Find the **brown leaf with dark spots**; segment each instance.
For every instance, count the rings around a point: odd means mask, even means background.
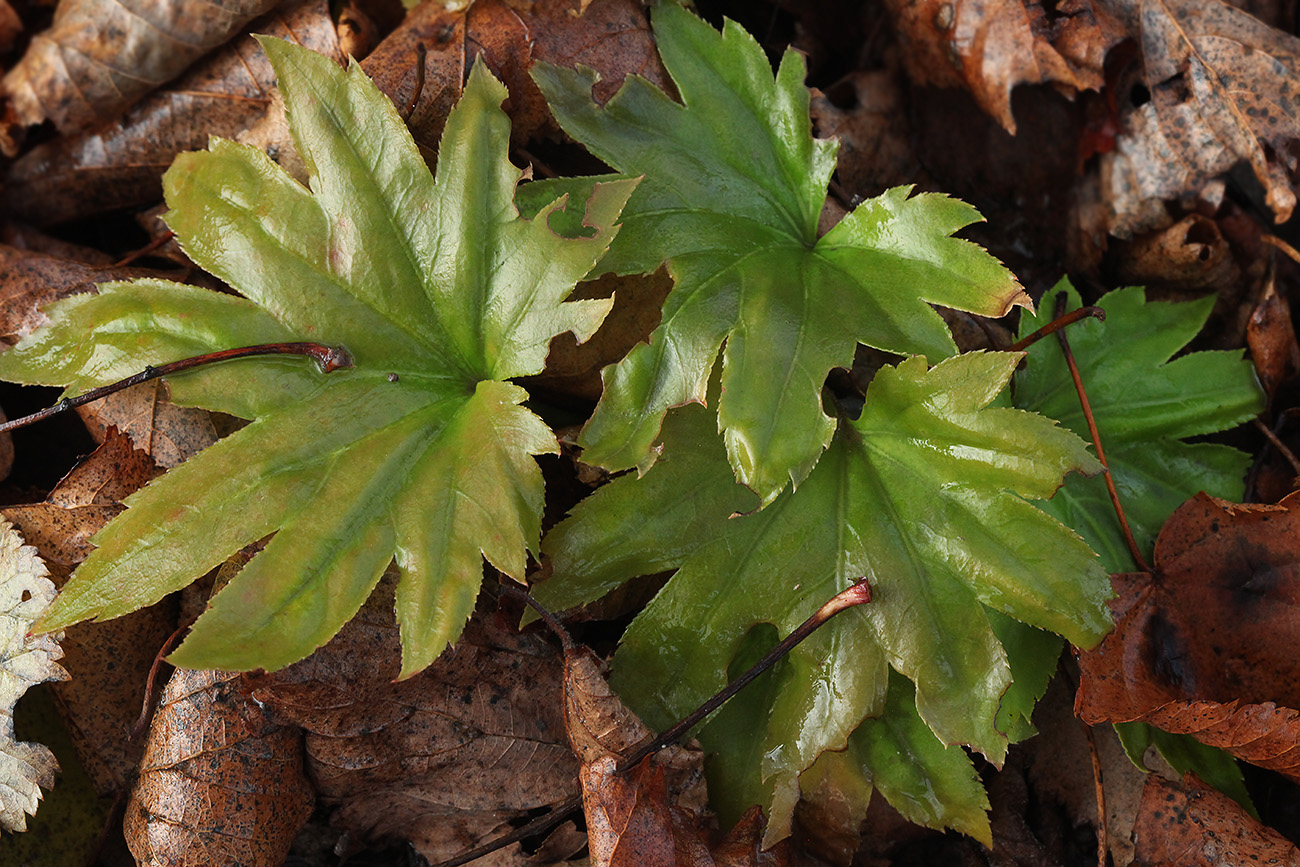
[[[234,863],[250,867],[280,867],[296,834],[311,814],[314,795],[302,769],[302,734],[297,728],[278,725],[247,695],[245,674],[177,669],[168,682],[152,724],[138,780],[126,808],[124,831],[129,848],[141,867],[205,867]]]
[[[1296,166],[1287,149],[1300,135],[1300,39],[1270,26],[1221,0],[1143,0],[1134,4],[1109,1],[1140,46],[1147,99],[1129,113],[1115,151],[1103,157],[1102,174],[1113,217],[1110,233],[1123,237],[1151,228],[1151,202],[1197,198],[1208,183],[1243,161],[1248,164],[1266,193],[1266,202],[1279,224],[1289,218],[1296,202],[1288,174]]]
[[[1099,89],[1103,83],[1102,62],[1105,52],[1120,36],[1106,11],[1093,0],[1073,0],[1049,16],[1037,0],[890,0],[889,5],[902,39],[904,59],[914,82],[942,87],[967,87],[981,107],[1011,133],[1017,130],[1011,107],[1011,92],[1017,84],[1053,83],[1071,92],[1083,89]]]
[[[265,117],[275,92],[275,78],[268,61],[252,36],[240,36],[200,63],[170,87],[150,95],[111,124],[41,144],[21,156],[4,175],[3,201],[7,211],[32,224],[49,225],[161,199],[161,177],[178,152],[205,148],[210,134],[234,139]],[[251,24],[250,31],[288,39],[334,59],[344,61],[328,0],[294,0]]]
[[[1235,801],[1207,786],[1189,774],[1178,784],[1151,773],[1145,786],[1134,831],[1137,863],[1167,867],[1226,867],[1245,864],[1300,865],[1300,850],[1279,833],[1254,819]]]
[[[64,134],[113,118],[142,96],[180,74],[196,59],[230,39],[243,25],[274,7],[280,0],[225,0],[221,4],[192,0],[60,0],[51,28],[34,37],[22,59],[4,77],[4,88],[22,124],[33,125],[48,119]]]
[[[332,824],[365,841],[408,841],[430,862],[444,861],[513,830],[511,822],[577,794],[576,763],[565,741],[561,691],[562,663],[553,647],[536,634],[515,635],[495,624],[493,614],[481,610],[470,620],[460,640],[426,671],[395,683],[400,667],[399,637],[393,614],[393,576],[388,575],[361,611],[331,642],[304,661],[256,680],[254,696],[280,719],[306,728],[307,765],[322,800],[334,808]],[[528,861],[517,846],[501,854],[503,864],[524,864]]]
[[[1200,494],[1180,507],[1162,529],[1155,547],[1155,573],[1112,576],[1118,596],[1112,603],[1117,627],[1095,650],[1079,653],[1080,682],[1075,711],[1088,723],[1142,720],[1171,732],[1190,733],[1206,744],[1224,748],[1241,759],[1277,770],[1300,781],[1300,712],[1300,676],[1294,664],[1294,648],[1300,638],[1300,510],[1300,492],[1275,505],[1238,505]]]
[[[157,653],[176,626],[174,606],[164,603],[110,621],[81,623],[67,629],[62,644],[66,654],[65,666],[73,678],[54,687],[55,696],[81,762],[97,791],[106,795],[119,791],[134,772],[144,745],[130,742],[126,736],[140,715],[147,675]],[[101,446],[71,471],[42,503],[4,508],[1,512],[19,528],[49,566],[55,584],[61,587],[74,567],[91,551],[90,537],[123,509],[120,501],[153,478],[159,470],[146,453],[132,449],[130,438],[113,431]]]
[[[671,87],[657,54],[642,4],[634,0],[558,0],[546,3],[520,3],[507,0],[480,0],[461,12],[449,12],[437,3],[423,3],[411,11],[405,22],[366,59],[362,66],[403,113],[417,143],[435,152],[448,113],[457,100],[474,60],[480,56],[510,91],[505,107],[512,120],[512,142],[517,145],[539,135],[556,135],[559,131],[539,90],[528,72],[537,61],[570,66],[581,63],[596,69],[603,76],[593,95],[603,101],[614,94],[628,73],[645,76],[659,87]],[[419,42],[427,48],[423,85],[417,96],[417,50]]]
[[[196,407],[182,407],[169,402],[164,382],[156,379],[138,384],[76,409],[93,437],[102,442],[107,431],[115,428],[130,437],[136,447],[147,453],[162,467],[170,469],[217,441],[219,433],[213,413]]]

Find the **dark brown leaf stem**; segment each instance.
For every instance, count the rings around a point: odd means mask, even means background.
[[[505,835],[450,859],[437,864],[432,867],[457,867],[483,857],[509,845],[546,832],[579,811],[582,806],[581,796],[574,796],[556,805],[552,810],[521,827]]]
[[[76,397],[63,399],[59,403],[30,415],[0,424],[0,433],[29,425],[57,414],[89,403],[143,382],[206,365],[241,358],[271,355],[301,355],[313,359],[323,373],[353,367],[353,358],[344,347],[332,347],[310,342],[291,342],[289,343],[263,344],[218,351],[161,365],[146,367],[144,371],[114,383],[96,388]]]
[[[1010,346],[1009,351],[1023,351],[1041,339],[1055,332],[1064,327],[1089,317],[1104,321],[1106,316],[1103,308],[1092,306],[1086,306],[1057,317],[1053,320]]]
[[[1080,403],[1099,462],[1103,465],[1105,483],[1127,545],[1134,560],[1141,571],[1151,573],[1152,569],[1143,556],[1133,535],[1120,501],[1118,493],[1105,456],[1099,433],[1082,380],[1067,339],[1065,331],[1057,329],[1056,334],[1073,380]],[[1056,313],[1059,321],[1061,311],[1066,301],[1066,293],[1062,292],[1056,296]]]

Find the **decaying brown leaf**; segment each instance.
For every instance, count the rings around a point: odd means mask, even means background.
[[[35,36],[21,60],[4,77],[4,89],[21,124],[32,125],[49,119],[65,134],[104,120],[111,120],[145,93],[173,79],[203,54],[227,41],[247,22],[271,9],[280,0],[227,0],[219,5],[195,0],[61,0],[50,29]]]
[[[1300,371],[1300,348],[1292,321],[1289,302],[1285,296],[1277,292],[1274,281],[1270,279],[1248,323],[1246,335],[1252,358],[1262,384],[1271,401],[1280,385],[1294,378]]]
[[[168,401],[166,387],[161,380],[151,380],[120,391],[100,400],[76,408],[94,439],[103,442],[109,429],[114,428],[129,436],[136,447],[151,456],[160,466],[170,469],[217,441],[219,432],[212,413],[199,408],[178,406]]]
[[[16,703],[30,686],[46,681],[66,679],[68,675],[57,663],[62,654],[55,635],[27,636],[28,631],[54,598],[56,592],[35,549],[24,544],[21,536],[8,522],[0,521],[0,832],[25,831],[27,816],[34,814],[41,796],[40,788],[51,788],[59,766],[52,752],[42,744],[16,741],[12,711]]]
[[[146,678],[156,654],[176,626],[173,607],[161,603],[112,621],[82,623],[67,629],[62,643],[66,656],[64,664],[72,679],[54,686],[55,696],[83,766],[100,794],[113,794],[123,787],[136,767],[144,745],[130,742],[127,736],[138,717],[144,696]],[[56,586],[62,586],[74,567],[91,551],[90,537],[124,508],[120,501],[156,476],[158,468],[146,453],[133,449],[129,438],[112,430],[105,442],[57,485],[44,503],[7,507],[0,512],[23,532],[50,566]]]
[[[1294,648],[1300,635],[1300,619],[1295,618],[1300,586],[1300,494],[1292,494],[1276,506],[1232,504],[1201,493],[1178,509],[1162,530],[1155,547],[1155,573],[1112,576],[1119,597],[1112,603],[1117,628],[1096,649],[1079,654],[1081,676],[1075,711],[1088,723],[1141,720],[1173,732],[1192,734],[1204,743],[1224,748],[1238,757],[1300,780],[1300,711],[1300,680],[1294,664]]]
[[[241,864],[250,867],[280,867],[298,830],[311,813],[314,795],[302,771],[302,735],[296,728],[277,725],[247,694],[244,674],[177,669],[168,682],[152,724],[138,780],[125,811],[124,831],[129,848],[141,867],[209,867],[216,864]]]
[[[254,39],[246,35],[235,39],[166,89],[150,95],[112,124],[53,140],[24,153],[6,173],[2,202],[10,213],[36,225],[48,225],[116,209],[151,202],[161,198],[161,177],[178,152],[205,148],[210,134],[234,139],[267,115],[275,91],[273,71]],[[328,0],[294,0],[250,25],[253,32],[289,39],[342,62],[344,58]]]
[[[1255,820],[1236,802],[1202,783],[1190,774],[1179,784],[1153,774],[1148,777],[1139,808],[1134,833],[1138,863],[1174,867],[1226,867],[1245,864],[1300,865],[1300,851],[1279,833]]]
[[[558,132],[545,101],[528,72],[537,61],[570,66],[581,63],[599,71],[602,78],[593,95],[603,101],[615,93],[628,73],[645,76],[660,88],[672,88],[658,58],[643,6],[638,0],[561,0],[545,3],[513,3],[508,0],[479,0],[460,12],[449,12],[437,3],[422,3],[410,12],[405,22],[368,57],[362,66],[405,115],[414,138],[421,146],[435,151],[450,107],[459,99],[461,88],[476,57],[481,56],[511,94],[504,107],[512,118],[512,142],[518,145],[537,135],[552,135]],[[417,95],[417,43],[426,46],[425,76]]]
[[[890,0],[889,5],[905,45],[904,58],[914,82],[942,87],[967,87],[981,107],[1011,132],[1017,130],[1011,107],[1011,91],[1019,84],[1054,83],[1071,93],[1083,89],[1099,89],[1103,83],[1102,64],[1106,52],[1120,35],[1105,8],[1092,0],[1073,0],[1057,4],[1051,17],[1037,0]]]
[[[1102,158],[1102,182],[1114,216],[1110,232],[1122,238],[1152,227],[1152,202],[1197,198],[1208,183],[1241,162],[1248,163],[1265,192],[1267,203],[1278,223],[1288,219],[1296,203],[1288,173],[1296,167],[1287,147],[1300,136],[1300,38],[1273,28],[1222,0],[1107,0],[1140,46],[1147,100],[1130,112],[1115,150]]]
[[[390,573],[362,609],[331,642],[304,661],[257,680],[253,695],[280,719],[306,729],[307,768],[322,800],[334,808],[332,824],[360,841],[410,841],[423,857],[436,864],[509,832],[529,812],[576,796],[576,764],[564,738],[560,660],[553,647],[537,635],[516,635],[495,624],[493,614],[482,610],[470,620],[459,642],[428,669],[406,680],[394,682],[400,667],[399,639],[393,612],[393,578]],[[528,864],[518,846],[500,853],[501,864]],[[580,839],[565,855],[581,847]]]

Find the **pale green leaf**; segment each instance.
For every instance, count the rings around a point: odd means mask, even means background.
[[[541,371],[551,338],[568,330],[583,340],[597,328],[610,302],[563,300],[605,251],[634,180],[596,186],[586,204],[581,238],[553,233],[547,220],[565,201],[549,202],[533,220],[520,218],[512,200],[522,172],[507,161],[509,121],[500,108],[506,89],[478,63],[446,125],[435,181],[394,108],[354,64],[345,70],[319,55],[273,40],[263,40],[284,94],[294,139],[311,173],[306,190],[255,149],[214,139],[208,151],[181,155],[164,179],[171,225],[191,259],[242,293],[243,299],[160,282],[119,285],[53,308],[53,323],[0,358],[0,377],[85,388],[167,360],[261,342],[310,341],[346,347],[356,366],[326,375],[290,358],[242,360],[169,378],[179,399],[256,420],[127,500],[128,511],[109,524],[41,624],[44,629],[127,613],[189,583],[245,545],[275,534],[264,550],[218,594],[172,660],[187,666],[237,669],[281,667],[312,652],[353,615],[394,557],[404,577],[396,597],[406,676],[429,664],[458,633],[474,605],[484,558],[521,581],[527,552],[536,550],[542,502],[542,478],[533,456],[558,448],[546,424],[520,405],[528,395],[506,379]]]

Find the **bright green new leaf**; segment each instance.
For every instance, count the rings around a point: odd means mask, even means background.
[[[557,450],[548,426],[520,405],[527,393],[506,379],[542,370],[551,337],[569,330],[583,340],[599,326],[609,303],[562,301],[605,251],[633,181],[597,187],[586,206],[586,238],[566,239],[547,228],[554,202],[534,220],[520,219],[512,200],[522,173],[506,160],[510,123],[499,107],[507,91],[480,63],[445,128],[435,181],[393,107],[354,64],[346,71],[316,53],[264,39],[287,105],[296,144],[311,173],[308,191],[255,149],[215,139],[208,151],[182,155],[165,177],[169,222],[192,259],[243,294],[244,299],[157,281],[120,284],[55,306],[50,324],[0,358],[0,376],[14,381],[69,385],[72,392],[121,378],[145,366],[218,349],[274,341],[313,341],[347,347],[356,367],[323,376],[300,359],[243,360],[170,378],[175,399],[256,420],[128,499],[128,510],[94,538],[98,549],[83,563],[40,625],[47,629],[129,613],[185,585],[242,547],[275,532],[269,544],[217,597],[172,659],[186,666],[237,669],[282,667],[327,641],[358,608],[395,556],[403,575],[397,599],[405,676],[425,667],[458,635],[478,592],[483,558],[520,580],[539,533],[543,482],[533,455]]]
[[[1068,339],[1085,387],[1117,490],[1136,541],[1148,559],[1160,528],[1177,507],[1201,490],[1232,501],[1241,499],[1249,455],[1227,446],[1209,443],[1184,443],[1181,439],[1228,429],[1261,412],[1265,402],[1252,365],[1237,351],[1196,352],[1169,360],[1199,333],[1214,303],[1212,297],[1185,303],[1146,302],[1143,288],[1131,287],[1110,292],[1097,302],[1106,312],[1105,322],[1091,319],[1068,327]],[[1060,493],[1042,508],[1081,534],[1100,555],[1108,572],[1128,572],[1136,568],[1121,532],[1102,477],[1069,480]],[[1086,438],[1089,432],[1059,342],[1051,337],[1030,347],[1026,367],[1015,378],[1014,405],[1059,420],[1062,425]],[[1026,335],[1054,318],[1055,296],[1067,292],[1066,312],[1080,307],[1079,295],[1064,281],[1044,298],[1039,316],[1022,315],[1021,334]]]
[[[663,430],[663,457],[645,476],[618,479],[585,501],[543,542],[556,576],[538,589],[541,600],[558,608],[590,600],[634,575],[679,566],[677,573],[629,628],[613,663],[615,687],[653,728],[667,726],[724,685],[732,660],[752,626],[768,622],[787,634],[828,598],[863,575],[870,579],[874,601],[840,615],[789,654],[766,717],[748,728],[761,736],[762,749],[737,748],[736,755],[759,756],[770,821],[776,829],[787,827],[799,776],[826,749],[841,749],[862,720],[883,711],[890,666],[916,683],[915,709],[942,742],[969,744],[999,762],[1043,678],[1036,672],[999,725],[999,712],[1013,672],[994,625],[1007,629],[998,613],[1059,633],[1080,646],[1094,645],[1111,626],[1106,606],[1110,583],[1083,541],[1022,498],[1050,497],[1068,471],[1099,469],[1081,440],[1044,418],[1012,409],[985,408],[1008,380],[1020,354],[976,353],[952,358],[929,370],[920,356],[881,370],[870,387],[861,419],[843,422],[831,446],[804,483],[755,513],[756,497],[735,484],[707,410],[693,406],[671,414]],[[1036,639],[1016,635],[1018,647]]]
[[[653,10],[656,45],[682,99],[681,104],[635,75],[603,107],[591,101],[595,72],[537,65],[532,72],[563,128],[620,173],[645,177],[624,213],[622,236],[601,268],[626,273],[650,271],[666,261],[675,283],[655,333],[605,374],[605,395],[583,433],[587,461],[611,468],[646,467],[666,409],[704,399],[710,372],[725,340],[718,421],[736,477],[769,502],[791,482],[802,482],[829,443],[836,425],[822,410],[821,389],[830,368],[850,365],[858,342],[894,352],[941,358],[956,352],[952,338],[931,302],[996,317],[1029,302],[1010,273],[978,246],[950,235],[980,218],[974,208],[948,197],[896,188],[862,204],[819,240],[816,229],[835,162],[835,143],[812,139],[802,56],[789,50],[774,77],[763,49],[733,21],[720,33],[677,5],[665,2]],[[540,185],[543,195],[576,184]]]

